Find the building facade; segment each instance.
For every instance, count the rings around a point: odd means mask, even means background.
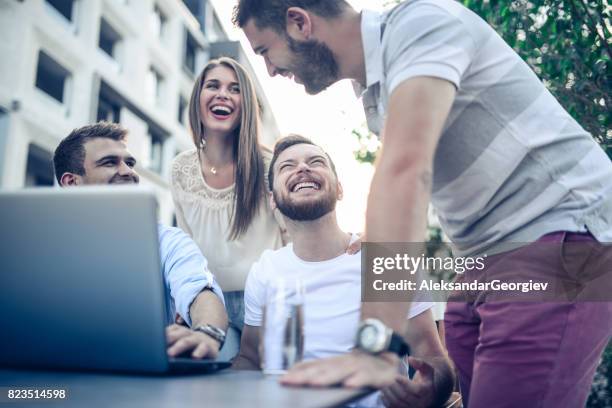
[[[155,189],[160,207],[160,220],[169,224],[173,222],[173,203],[168,189],[172,158],[179,152],[193,146],[188,128],[188,103],[194,80],[206,62],[212,57],[223,55],[235,57],[250,68],[238,43],[229,41],[211,5],[205,0],[38,0],[16,1],[0,0],[0,179],[0,188],[53,185],[52,153],[60,140],[76,127],[102,120],[120,123],[130,131],[129,147],[139,161],[138,170],[141,175],[141,183]],[[279,135],[278,128],[261,87],[256,81],[263,110],[263,143],[272,144]]]

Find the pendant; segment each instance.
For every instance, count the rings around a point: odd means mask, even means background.
[[[214,175],[218,174],[217,173],[217,170],[214,166],[210,168],[211,173]]]

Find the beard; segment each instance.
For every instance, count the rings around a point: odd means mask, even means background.
[[[282,214],[289,219],[295,221],[313,221],[320,218],[334,210],[336,205],[336,194],[332,192],[328,194],[320,200],[298,203],[292,201],[288,198],[283,196],[275,191],[273,191],[273,196],[276,203],[277,207]]]
[[[303,41],[296,41],[287,35],[287,40],[290,51],[293,53],[292,61],[289,68],[292,73],[298,76],[303,83],[307,93],[313,95],[317,94],[324,90],[338,80],[339,68],[336,60],[330,48],[323,43],[315,40]]]

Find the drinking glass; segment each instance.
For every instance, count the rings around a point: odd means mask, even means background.
[[[301,279],[287,279],[279,278],[269,283],[266,288],[266,292],[260,343],[260,358],[262,371],[266,374],[283,374],[296,363],[302,360],[304,340],[304,320],[303,316],[304,298],[304,285]]]

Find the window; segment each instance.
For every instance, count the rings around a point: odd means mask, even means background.
[[[154,129],[149,128],[149,133],[151,141],[150,158],[149,165],[149,169],[157,173],[161,173],[163,165],[163,149],[165,140],[164,136],[153,130]]]
[[[185,99],[182,95],[180,96],[179,96],[178,117],[178,122],[185,126],[187,122],[187,119],[186,114],[187,116],[188,102],[186,98]]]
[[[53,170],[52,157],[51,153],[36,145],[32,144],[29,145],[26,171],[25,186],[54,186],[54,174]]]
[[[121,36],[117,32],[117,31],[102,17],[100,26],[98,47],[102,50],[112,58],[117,59],[117,51],[118,45],[121,40]]]
[[[67,20],[72,21],[74,13],[74,0],[47,0],[47,3],[52,6],[55,10],[67,19]]]
[[[151,28],[153,32],[159,39],[163,39],[166,35],[167,25],[168,18],[166,16],[157,4],[154,7],[153,13],[151,17]]]
[[[196,66],[198,53],[199,49],[199,45],[193,36],[186,30],[186,37],[184,58],[183,65],[190,73],[195,75],[196,71]]]
[[[39,51],[38,61],[35,86],[47,94],[61,103],[64,103],[66,83],[71,73],[43,51]]]
[[[192,15],[197,16],[200,14],[200,4],[198,0],[183,0],[183,2],[188,9],[191,13]]]
[[[120,114],[121,106],[115,103],[100,93],[98,102],[97,121],[102,121],[102,120],[111,122],[116,123],[120,123]]]
[[[163,92],[163,85],[164,79],[157,69],[151,66],[148,71],[146,83],[147,91],[148,96],[150,101],[158,105],[161,105]]]
[[[213,20],[212,30],[209,30],[208,34],[208,38],[212,41],[221,41],[227,39],[227,36],[219,20],[215,14]]]

